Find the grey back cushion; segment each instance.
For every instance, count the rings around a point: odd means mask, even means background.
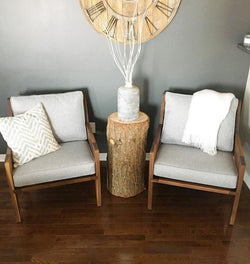
[[[163,129],[161,137],[161,142],[164,143],[174,144],[181,145],[188,145],[182,142],[182,138],[188,117],[190,104],[191,103],[192,95],[187,95],[169,92],[165,92],[165,111],[164,118]],[[220,127],[218,134],[217,143],[217,147],[219,150],[231,152],[233,150],[234,140],[235,120],[238,103],[238,99],[234,98],[232,101],[229,112],[225,119],[223,121]]]
[[[75,92],[71,92],[55,94],[35,95],[25,96],[11,97],[10,99],[12,111],[14,116],[25,112],[33,107],[37,104],[41,102],[45,109],[53,131],[54,135],[59,142],[64,142],[80,140],[85,140],[87,139],[85,123],[85,118],[83,100],[83,94],[80,90]]]

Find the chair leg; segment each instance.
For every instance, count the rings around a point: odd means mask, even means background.
[[[100,165],[98,161],[96,164],[96,175],[97,179],[95,181],[96,197],[97,202],[97,206],[100,207],[102,205],[101,192],[101,182],[100,169]]]
[[[19,206],[18,199],[16,193],[14,191],[10,190],[10,193],[12,201],[13,206],[15,211],[16,221],[18,223],[22,222],[21,221],[21,218]]]
[[[14,207],[16,219],[16,222],[21,222],[21,219],[19,207],[17,195],[16,196],[15,189],[12,174],[12,166],[10,162],[5,162],[4,165],[5,165],[5,169],[7,181],[9,188],[10,195],[11,197],[13,207]]]
[[[230,219],[229,225],[230,223],[230,225],[234,225],[236,217],[238,207],[240,195],[238,193],[234,198],[233,206],[232,209]]]
[[[149,172],[148,187],[148,210],[152,210],[152,206],[153,192],[153,163],[154,163],[150,158],[149,168]]]
[[[97,206],[101,206],[102,205],[101,196],[101,186],[100,179],[99,179],[95,180],[96,195],[97,205]]]
[[[238,208],[238,206],[240,198],[241,191],[242,185],[242,184],[241,182],[241,186],[238,187],[236,193],[236,195],[235,195],[233,204],[231,213],[230,220],[229,224],[232,225],[234,225],[235,221]]]
[[[230,220],[229,224],[231,225],[235,225],[234,224],[236,217],[237,210],[239,201],[239,198],[238,200],[236,196],[235,196],[233,205],[231,213]]]
[[[149,179],[148,188],[148,210],[152,210],[152,205],[153,191],[153,183],[151,179]]]
[[[238,206],[240,198],[241,191],[243,183],[243,176],[241,176],[239,181],[237,185],[236,193],[235,195],[233,204],[231,213],[230,220],[229,224],[232,225],[234,225],[236,217]],[[244,171],[243,174],[244,176]]]

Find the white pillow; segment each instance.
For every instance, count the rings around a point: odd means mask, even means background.
[[[23,114],[18,115],[14,117],[8,117],[0,118],[0,132],[10,148],[11,148],[13,153],[14,167],[21,165],[30,161],[35,158],[42,156],[54,151],[58,150],[60,146],[54,137],[47,116],[41,103],[40,103],[34,107]]]

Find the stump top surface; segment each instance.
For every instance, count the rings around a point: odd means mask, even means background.
[[[139,112],[139,116],[136,120],[132,121],[125,121],[121,120],[118,116],[118,112],[114,112],[109,115],[108,119],[114,122],[125,124],[131,124],[136,123],[136,124],[140,123],[149,122],[149,118],[148,115],[143,112]]]

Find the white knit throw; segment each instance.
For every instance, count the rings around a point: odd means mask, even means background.
[[[186,125],[183,136],[182,141],[187,144],[192,145],[211,155],[215,155],[217,152],[217,138],[219,129],[222,122],[228,114],[230,108],[231,102],[234,97],[233,93],[221,93],[211,90],[204,90],[200,91],[193,94],[189,111],[188,119]]]

